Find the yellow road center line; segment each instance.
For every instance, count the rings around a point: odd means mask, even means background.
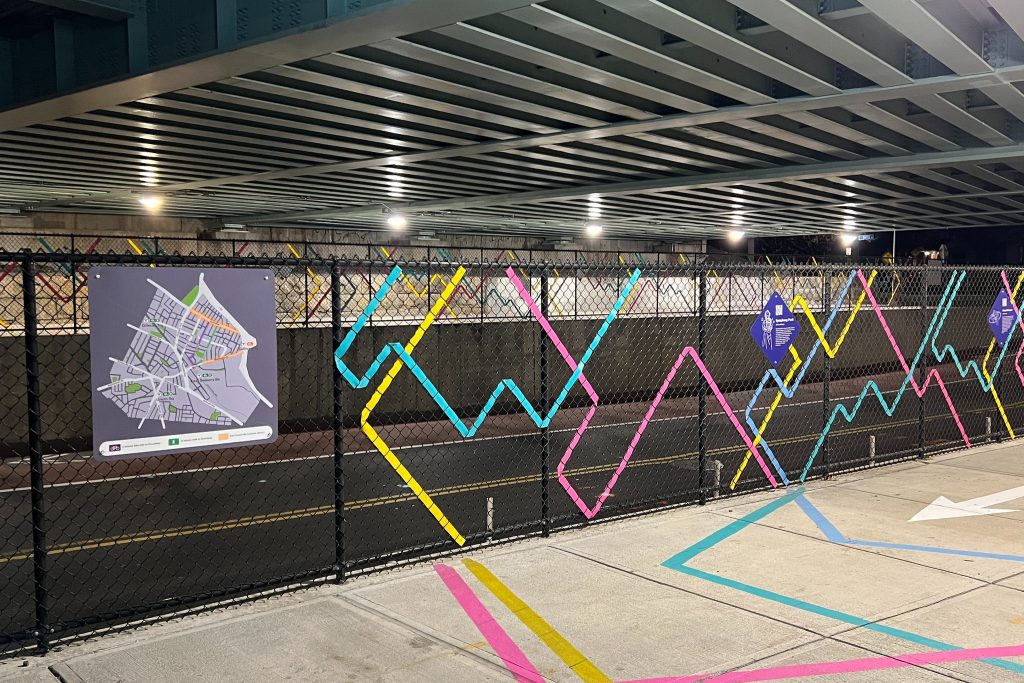
[[[585,683],[612,683],[612,679],[605,674],[576,648],[550,624],[524,602],[508,587],[482,564],[470,559],[464,559],[463,563],[485,587],[501,601],[512,613],[544,643]]]
[[[238,518],[189,526],[144,531],[111,537],[97,538],[47,546],[47,553],[57,555],[133,543],[183,537],[205,533],[233,530],[252,526],[303,519],[336,513],[333,504],[295,510]],[[530,474],[438,488],[434,490],[434,498],[502,487],[538,483],[541,479],[540,474]],[[402,503],[418,499],[410,493],[403,493],[345,502],[345,510],[356,510]],[[917,424],[917,417],[903,420],[836,431],[838,437]],[[698,455],[696,450],[632,462],[631,468],[655,466],[694,458]],[[566,469],[566,476],[576,476],[607,473],[618,468],[617,463]],[[32,549],[20,549],[6,555],[0,554],[0,565],[32,558]],[[816,439],[820,433],[810,432],[776,440],[777,445],[791,445]],[[729,455],[744,450],[743,446],[722,446],[708,449],[707,455]],[[945,420],[947,415],[926,416],[926,421]],[[1024,401],[1007,404],[1007,408],[1024,408]],[[984,407],[964,412],[970,414],[987,412]],[[104,483],[104,479],[93,483]]]

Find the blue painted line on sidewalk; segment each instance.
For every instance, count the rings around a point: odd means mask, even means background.
[[[942,554],[1019,562],[1024,562],[1024,556],[930,546],[852,539],[845,536],[805,497],[801,496],[796,501],[803,511],[818,527],[830,541],[845,545],[897,549]]]
[[[938,650],[958,650],[962,648],[901,629],[888,626],[846,613],[711,573],[689,567],[685,563],[702,553],[729,538],[795,500],[799,500],[803,495],[803,489],[781,497],[745,515],[663,562],[662,566],[696,578],[790,607]],[[979,661],[1020,674],[1024,674],[1024,665],[999,659],[985,659]]]

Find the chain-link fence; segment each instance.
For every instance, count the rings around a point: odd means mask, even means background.
[[[669,506],[775,486],[1003,438],[1024,426],[1024,375],[1020,368],[1020,271],[918,267],[651,262],[618,254],[532,253],[529,261],[500,250],[403,251],[402,258],[370,258],[343,245],[321,246],[315,255],[117,255],[55,246],[48,253],[0,252],[0,601],[0,652],[12,652],[204,606],[374,570],[443,553]],[[130,267],[271,268],[276,290],[279,437],[271,444],[117,460],[95,456],[92,448],[93,383],[90,377],[88,270],[99,264]]]

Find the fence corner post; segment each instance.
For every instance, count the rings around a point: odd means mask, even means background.
[[[337,259],[331,259],[332,343],[332,367],[333,383],[332,388],[333,414],[333,455],[335,558],[334,568],[337,582],[342,582],[346,579],[345,552],[344,463],[344,419],[343,398],[344,378],[334,365],[333,355],[342,343],[342,310],[340,281],[341,277],[340,266]]]
[[[539,391],[540,413],[546,423],[541,429],[541,509],[542,537],[548,537],[550,533],[550,519],[548,482],[549,473],[550,437],[546,421],[550,410],[549,401],[549,345],[547,335],[542,333],[540,337],[539,360]],[[543,315],[546,320],[549,314],[549,267],[545,264],[541,272],[540,291],[540,307]]]
[[[707,403],[708,383],[706,378],[702,374],[698,387],[698,477],[699,505],[706,505],[707,494],[705,482],[705,472],[707,461]],[[698,333],[697,352],[702,361],[706,363],[707,320],[707,273],[702,267],[699,272]]]
[[[44,490],[44,475],[38,341],[38,323],[35,281],[35,263],[31,251],[26,250],[22,263],[22,274],[27,394],[27,408],[30,472],[30,482],[35,610],[35,628],[39,653],[46,653],[49,649],[50,630],[48,608],[46,525]]]

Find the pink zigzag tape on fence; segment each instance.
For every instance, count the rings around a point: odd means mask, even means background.
[[[434,568],[445,585],[470,619],[478,629],[518,683],[545,683],[545,680],[525,654],[497,621],[455,569],[443,564],[435,564]]]
[[[967,447],[971,448],[971,443],[955,407],[937,368],[933,368],[928,372],[923,385],[918,385],[908,364],[900,349],[888,324],[878,305],[873,293],[864,276],[863,271],[858,269],[857,274],[880,323],[895,352],[904,371],[908,376],[912,387],[919,398],[926,392],[932,379],[934,378],[948,405],[955,422]]]
[[[589,507],[581,498],[564,474],[565,467],[596,412],[600,398],[583,373],[578,379],[591,400],[592,404],[557,467],[558,481],[583,514],[590,520],[596,515],[616,484],[619,477],[625,469],[653,415],[663,398],[682,363],[687,356],[691,356],[695,364],[704,377],[746,445],[751,451],[773,487],[777,488],[778,484],[756,447],[743,429],[719,388],[693,347],[687,347],[680,355],[653,401],[619,464],[593,507]],[[509,278],[539,323],[571,370],[576,371],[577,364],[512,268],[506,271]]]
[[[1017,645],[908,654],[809,664],[791,665],[762,669],[730,672],[719,675],[704,675],[633,680],[622,683],[724,683],[748,683],[756,681],[767,681],[892,669],[955,662],[1018,656],[1024,655],[1024,645]]]

